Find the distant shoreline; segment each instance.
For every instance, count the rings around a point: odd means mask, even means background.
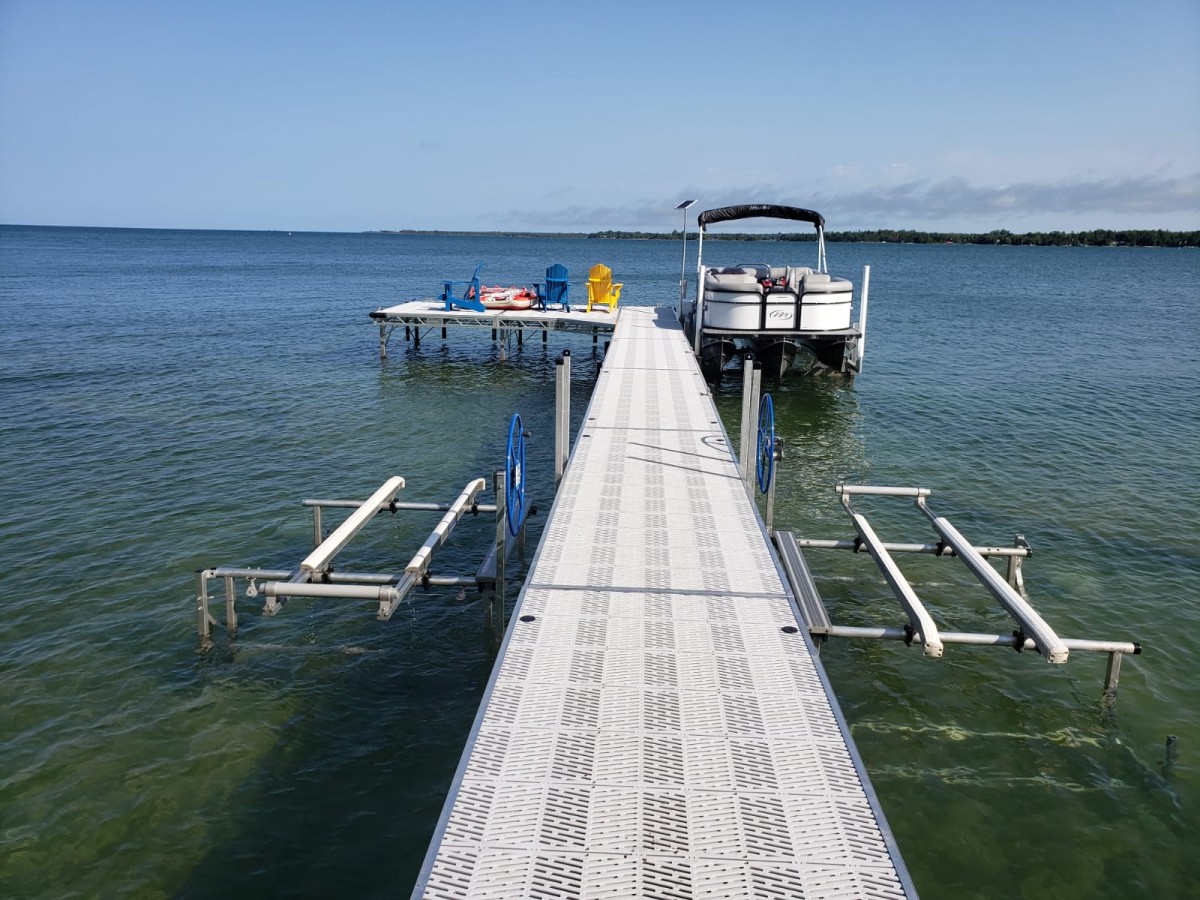
[[[1200,231],[1175,231],[1156,229],[1099,229],[1077,232],[1032,232],[1017,234],[1002,229],[983,233],[952,233],[882,229],[861,231],[826,232],[827,243],[968,244],[975,245],[1052,246],[1117,246],[1200,247]],[[554,232],[385,229],[365,233],[408,236],[501,237],[550,239],[635,240],[681,240],[681,232],[602,231],[594,232]],[[815,233],[781,233],[706,233],[706,240],[735,241],[815,241]],[[695,232],[689,232],[689,240],[696,240]]]

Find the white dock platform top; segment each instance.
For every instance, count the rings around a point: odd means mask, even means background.
[[[436,898],[689,898],[910,897],[916,895],[843,720],[779,573],[763,527],[745,490],[714,405],[672,311],[625,308],[443,814],[413,896]]]
[[[448,326],[461,326],[519,328],[589,332],[596,330],[603,332],[612,331],[623,310],[586,312],[586,300],[567,311],[557,307],[544,311],[533,308],[522,310],[487,310],[482,312],[457,308],[447,311],[442,301],[435,299],[416,299],[370,312],[370,318],[380,325],[411,325],[425,327]]]

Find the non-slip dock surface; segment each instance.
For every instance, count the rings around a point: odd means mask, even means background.
[[[692,898],[906,897],[915,894],[776,566],[765,533],[741,482],[705,382],[670,310],[625,307],[569,465],[414,895],[435,898],[618,897]]]

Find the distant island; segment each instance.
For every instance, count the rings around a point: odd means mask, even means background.
[[[878,230],[827,232],[825,236],[828,242],[946,244],[1109,247],[1117,246],[1154,247],[1200,247],[1200,231],[1136,230],[1097,229],[1078,232],[1051,231],[1018,234],[1005,230],[995,230],[985,233],[951,233],[884,229]],[[667,233],[633,231],[565,232],[556,233],[509,231],[466,231],[410,230],[405,229],[370,232],[389,235],[419,235],[594,239],[599,240],[680,240],[682,233],[678,230]],[[815,233],[782,233],[706,233],[706,240],[735,241],[815,241]],[[689,240],[696,240],[695,232],[689,232]]]

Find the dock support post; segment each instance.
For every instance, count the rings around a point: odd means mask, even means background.
[[[1109,652],[1103,695],[1103,703],[1106,708],[1110,708],[1115,704],[1120,671],[1123,656],[1122,652]]]
[[[571,361],[569,350],[564,350],[562,354],[556,361],[555,450],[555,487],[556,491],[563,476],[570,451],[570,395]]]
[[[862,371],[862,364],[865,353],[865,338],[866,332],[869,288],[870,266],[864,266],[863,273],[862,288],[860,296],[859,322],[858,324],[860,333],[857,342],[856,354],[858,371]]]
[[[774,514],[776,483],[778,475],[778,463],[783,459],[782,440],[776,436],[773,453],[775,466],[773,465],[767,491],[766,510],[766,525],[768,536],[774,537],[775,533],[774,526]]]
[[[441,337],[443,341],[447,339],[447,329],[444,325],[441,329]]]
[[[496,469],[493,474],[493,485],[496,501],[495,578],[493,594],[489,603],[485,605],[485,615],[486,625],[494,644],[499,644],[504,632],[505,601],[506,511],[506,471]]]
[[[227,575],[224,577],[225,587],[226,621],[228,635],[232,637],[236,634],[237,620],[235,608],[235,581],[233,576]]]
[[[313,513],[314,539],[314,548],[319,547],[324,539],[322,521],[321,506],[313,506]]]
[[[197,630],[202,642],[207,643],[210,637],[210,623],[211,619],[208,609],[209,598],[207,581],[208,577],[208,571],[197,571]]]
[[[379,349],[381,359],[387,359],[387,325],[379,325],[380,338]]]
[[[750,398],[752,390],[754,358],[752,354],[745,354],[743,368],[743,389],[738,453],[741,472],[743,481],[748,481],[749,434],[750,430],[751,414]]]
[[[1006,576],[1008,584],[1020,592],[1024,591],[1022,564],[1023,558],[1017,554],[1008,558]],[[1029,545],[1022,534],[1015,534],[1013,546],[1018,549],[1030,549]]]
[[[757,416],[760,402],[761,388],[761,363],[753,359],[752,355],[747,355],[744,370],[742,428],[742,442],[740,450],[740,460],[743,480],[752,496],[754,491],[757,430]]]

